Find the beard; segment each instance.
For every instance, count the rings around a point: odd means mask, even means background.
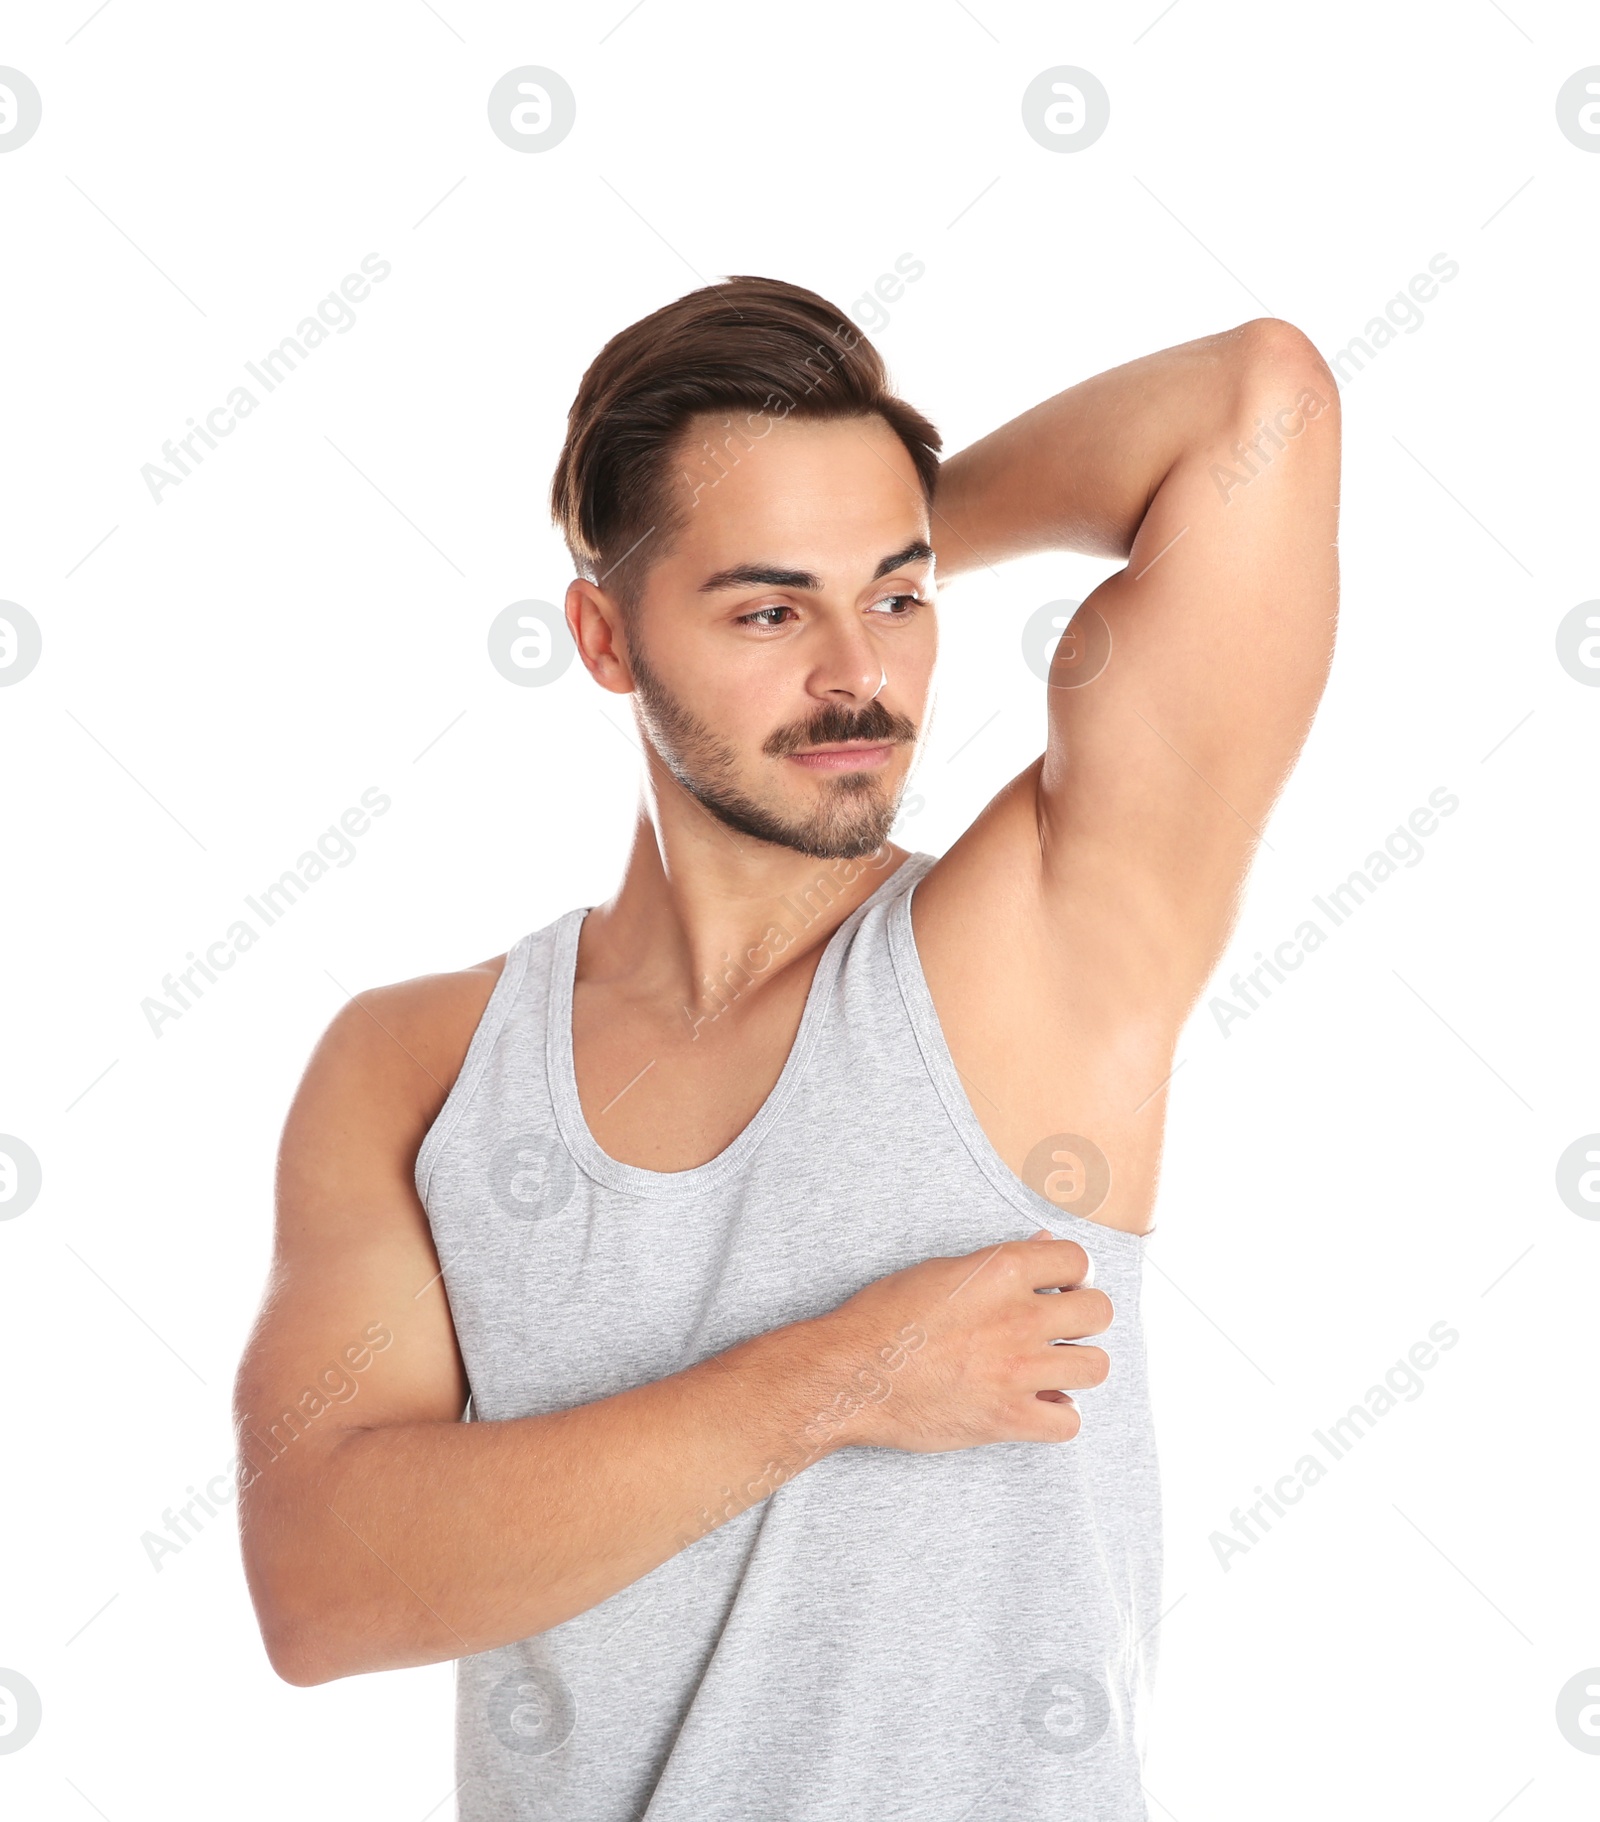
[[[636,707],[645,733],[674,780],[715,818],[738,833],[819,859],[855,859],[874,853],[886,844],[906,781],[890,790],[874,772],[821,774],[822,801],[802,816],[761,804],[737,786],[738,754],[670,693],[645,659],[636,639],[629,643],[629,662],[635,685]],[[780,758],[803,747],[856,740],[908,745],[917,739],[917,725],[874,700],[859,711],[827,703],[805,722],[778,730],[763,743],[763,754]]]

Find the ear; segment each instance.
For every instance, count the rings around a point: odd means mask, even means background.
[[[591,676],[605,689],[616,694],[630,694],[635,687],[627,661],[622,631],[623,619],[619,605],[595,584],[577,577],[569,585],[565,600],[565,619],[579,656]]]

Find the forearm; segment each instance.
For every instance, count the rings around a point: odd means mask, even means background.
[[[274,1665],[290,1682],[314,1683],[360,1672],[425,1664],[487,1650],[543,1631],[608,1599],[847,1439],[826,1417],[853,1376],[852,1357],[825,1318],[761,1334],[675,1375],[569,1410],[504,1422],[408,1423],[349,1431],[312,1467],[297,1467],[295,1481],[256,1491],[244,1510],[251,1583]]]
[[[1181,456],[1239,411],[1254,373],[1300,333],[1270,317],[1160,351],[1098,374],[1038,404],[944,462],[931,518],[939,579],[1046,549],[1124,559],[1159,485]]]

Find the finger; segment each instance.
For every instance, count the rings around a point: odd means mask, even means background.
[[[1104,1351],[1090,1343],[1062,1342],[1039,1350],[1037,1357],[1029,1359],[1024,1383],[1034,1391],[1049,1389],[1063,1392],[1095,1387],[1104,1382],[1109,1373],[1110,1361]]]
[[[1052,1239],[1046,1244],[1034,1245],[1035,1238],[1029,1242],[1025,1261],[1029,1269],[1031,1286],[1036,1290],[1052,1290],[1077,1288],[1093,1283],[1093,1263],[1083,1247],[1073,1240]]]
[[[1109,1328],[1114,1315],[1114,1309],[1105,1294],[1092,1288],[1063,1290],[1050,1301],[1033,1307],[1030,1329],[1042,1346],[1055,1339],[1076,1340],[1103,1333]]]
[[[1043,1433],[1029,1439],[1056,1444],[1072,1442],[1082,1431],[1082,1410],[1073,1399],[1059,1392],[1044,1390],[1034,1394],[1031,1400],[1024,1401],[1033,1405],[1036,1419],[1039,1415],[1037,1405],[1048,1402],[1057,1408],[1042,1416]]]

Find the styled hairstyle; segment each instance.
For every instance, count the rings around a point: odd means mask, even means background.
[[[628,326],[605,343],[584,374],[568,415],[568,430],[550,485],[550,509],[580,575],[605,588],[630,618],[642,597],[650,564],[669,552],[699,491],[673,481],[676,448],[691,418],[703,413],[742,414],[720,438],[735,463],[745,441],[767,433],[759,424],[769,418],[837,419],[876,414],[902,439],[930,504],[937,484],[942,438],[933,423],[894,393],[883,359],[852,322],[817,293],[778,279],[735,276],[690,292]]]

